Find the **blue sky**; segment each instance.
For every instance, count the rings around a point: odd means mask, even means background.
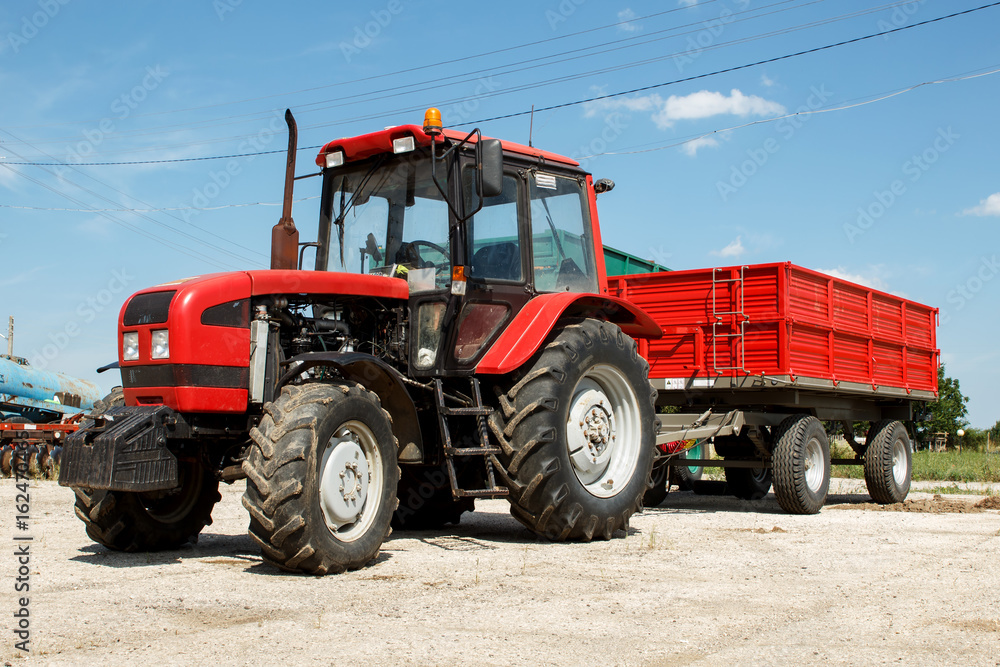
[[[281,200],[283,155],[121,166],[74,166],[81,162],[170,160],[283,149],[287,141],[281,114],[287,106],[297,114],[301,147],[421,119],[423,107],[440,106],[446,124],[470,129],[476,121],[697,76],[900,27],[988,4],[987,0],[860,2],[848,0],[717,0],[613,3],[582,0],[491,3],[384,1],[367,3],[300,2],[292,10],[250,0],[102,3],[80,0],[13,0],[0,6],[0,155],[3,163],[64,161],[69,167],[0,166],[0,243],[4,248],[0,314],[17,318],[16,351],[36,363],[110,386],[119,380],[92,370],[116,358],[115,321],[121,304],[133,291],[178,277],[268,264],[269,229],[281,215],[278,206],[231,206]],[[605,243],[677,268],[783,261],[836,273],[943,309],[938,343],[949,372],[970,398],[971,424],[987,428],[1000,418],[1000,353],[995,342],[1000,325],[1000,185],[996,157],[1000,126],[995,122],[1000,74],[906,89],[926,82],[966,77],[1000,68],[999,7],[812,54],[534,115],[533,144],[580,159],[595,176],[613,178],[618,187],[599,201]],[[298,181],[294,215],[305,241],[315,236],[319,181]],[[527,143],[528,116],[478,123],[487,135]],[[299,175],[313,171],[314,150],[299,153]],[[773,122],[747,123],[818,110]]]

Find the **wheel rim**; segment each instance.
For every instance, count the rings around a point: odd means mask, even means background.
[[[703,458],[702,453],[703,444],[698,444],[687,451],[684,456],[685,458],[698,459]],[[702,472],[703,466],[688,466],[688,470],[692,476],[697,476]]]
[[[617,368],[607,365],[596,365],[587,371],[576,387],[567,422],[567,446],[574,473],[587,491],[597,497],[607,498],[618,494],[631,480],[636,470],[641,442],[640,420],[636,395],[627,379]]]
[[[750,468],[750,474],[753,480],[759,484],[763,484],[767,479],[769,471],[765,468]]]
[[[892,459],[892,471],[894,482],[898,487],[902,487],[906,483],[907,469],[907,445],[901,437],[893,442]]]
[[[825,463],[823,455],[823,450],[817,438],[812,438],[807,442],[804,460],[805,466],[805,476],[808,489],[813,493],[818,493],[823,485]]]
[[[197,464],[179,463],[178,469],[179,487],[169,491],[148,492],[139,494],[139,500],[150,517],[164,524],[174,523],[187,517],[191,510],[197,502],[202,489],[201,479],[199,475],[205,474],[200,468],[196,469]]]
[[[322,456],[320,469],[319,501],[328,527],[335,537],[344,542],[352,541],[364,535],[375,519],[381,500],[380,490],[383,486],[381,458],[375,436],[368,426],[358,421],[350,421],[336,429]]]

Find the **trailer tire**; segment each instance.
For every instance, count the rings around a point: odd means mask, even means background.
[[[675,458],[671,467],[671,476],[674,484],[678,486],[679,490],[684,491],[692,490],[694,483],[699,481],[703,478],[704,472],[704,466],[691,466],[683,465],[683,459],[690,457],[698,459],[703,458],[705,444],[698,444]]]
[[[75,511],[86,527],[87,534],[96,542],[108,548],[124,552],[158,551],[176,548],[188,542],[196,543],[201,530],[212,523],[211,515],[213,507],[221,498],[218,489],[219,481],[199,461],[181,460],[178,469],[181,484],[177,489],[161,492],[129,492],[98,490],[80,487],[73,487],[76,496]]]
[[[788,512],[795,514],[813,514],[819,512],[825,501],[829,489],[831,468],[829,442],[822,423],[811,415],[793,415],[782,421],[775,434],[775,444],[772,456],[773,465],[772,470],[774,492],[780,506]]]
[[[650,482],[643,496],[643,503],[644,507],[656,507],[663,503],[669,494],[670,481],[669,477],[670,469],[667,459],[663,459],[654,463],[650,475]]]
[[[512,515],[534,532],[554,541],[610,539],[616,531],[626,529],[631,515],[641,509],[652,467],[656,418],[654,408],[655,392],[648,380],[648,363],[638,354],[636,342],[614,324],[589,318],[556,328],[539,354],[516,375],[499,396],[502,413],[495,410],[489,422],[502,450],[493,460],[503,484],[509,489]]]
[[[866,484],[869,494],[876,503],[883,504],[900,503],[904,501],[910,489],[912,466],[912,457],[909,438],[905,427],[900,421],[890,420],[883,420],[872,424],[866,438],[867,448],[864,458],[864,472]]]
[[[0,472],[5,477],[9,477],[13,475],[13,449],[11,445],[4,445],[0,454]]]
[[[248,482],[242,502],[250,514],[249,535],[260,546],[264,560],[283,570],[318,575],[360,568],[376,558],[391,530],[390,521],[397,504],[396,491],[400,473],[397,463],[397,447],[389,416],[375,394],[356,384],[312,384],[283,387],[277,400],[264,406],[265,414],[259,426],[251,430],[252,445],[243,466]]]
[[[463,513],[474,511],[474,498],[463,498],[455,500],[452,495],[450,481],[442,466],[401,465],[400,479],[397,489],[398,506],[393,515],[391,525],[394,530],[430,530],[437,529],[449,524],[459,524]]]
[[[724,470],[728,491],[734,497],[745,500],[759,500],[765,497],[771,489],[772,483],[772,473],[770,469],[765,467],[754,468],[726,467]]]

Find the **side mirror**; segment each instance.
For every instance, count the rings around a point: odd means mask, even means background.
[[[479,142],[481,153],[481,159],[482,191],[480,195],[483,199],[500,195],[503,189],[503,155],[501,142],[497,139],[484,139]]]

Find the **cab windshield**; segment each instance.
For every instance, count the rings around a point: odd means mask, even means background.
[[[328,228],[321,230],[321,247],[317,253],[317,270],[324,270],[389,275],[407,279],[411,292],[446,288],[450,280],[449,208],[431,178],[429,160],[419,160],[412,153],[404,158],[380,157],[368,162],[336,168],[327,173],[322,218],[331,221]]]

